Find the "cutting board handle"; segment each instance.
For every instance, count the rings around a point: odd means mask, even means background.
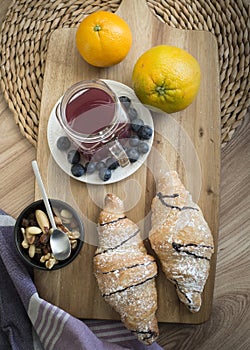
[[[130,19],[128,18],[134,17],[138,23],[138,27],[142,23],[146,24],[145,23],[146,19],[147,20],[148,16],[149,16],[153,17],[149,20],[158,20],[156,17],[149,8],[149,7],[146,0],[132,0],[134,1],[128,0],[122,0],[120,5],[116,12],[116,14],[120,16],[126,20],[126,18]]]

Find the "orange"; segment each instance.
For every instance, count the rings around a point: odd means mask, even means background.
[[[129,25],[119,16],[113,13],[105,11],[98,11],[87,16],[80,24],[77,29],[76,36],[76,45],[79,52],[83,59],[93,66],[102,67],[108,67],[119,63],[127,56],[132,44],[132,34]]]
[[[135,64],[132,76],[134,91],[141,102],[147,105],[155,107],[169,113],[177,112],[186,108],[192,103],[198,92],[200,84],[201,73],[199,64],[193,56],[183,49],[174,46],[160,45],[152,48],[142,54]]]

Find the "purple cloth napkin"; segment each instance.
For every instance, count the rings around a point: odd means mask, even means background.
[[[61,309],[40,298],[32,279],[32,271],[23,262],[15,250],[13,232],[13,227],[16,221],[4,212],[0,210],[0,350],[6,350],[10,349],[15,350],[38,350],[42,349],[55,350],[120,350],[125,349],[146,350],[158,350],[162,349],[157,343],[147,346],[142,344],[125,328],[121,322],[88,320],[82,321],[72,316]]]

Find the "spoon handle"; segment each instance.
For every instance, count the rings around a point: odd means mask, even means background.
[[[46,209],[48,215],[50,220],[51,225],[53,229],[57,229],[52,211],[46,192],[40,173],[37,162],[34,160],[32,163],[33,170],[35,175],[41,192]]]

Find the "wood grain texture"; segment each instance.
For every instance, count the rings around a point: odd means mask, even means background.
[[[221,153],[221,179],[220,194],[221,192],[219,239],[215,285],[212,312],[209,320],[201,325],[187,325],[175,323],[160,323],[160,335],[158,343],[166,350],[209,350],[213,349],[228,350],[248,350],[250,346],[249,330],[250,318],[250,292],[249,288],[250,274],[250,259],[245,250],[249,251],[250,203],[250,113],[248,112],[243,123],[237,130],[233,137]],[[35,158],[36,150],[21,134],[14,121],[12,114],[7,107],[2,94],[0,93],[0,144],[0,207],[15,218],[22,209],[34,199],[34,177],[31,166],[31,160]],[[9,0],[0,0],[0,22],[4,17],[9,5]]]
[[[115,319],[120,318],[102,299],[93,275],[92,258],[96,243],[96,224],[103,201],[105,192],[111,192],[124,199],[128,217],[139,224],[145,237],[149,231],[151,202],[155,192],[155,182],[161,171],[175,168],[192,194],[198,200],[214,236],[215,243],[217,247],[219,196],[220,148],[219,93],[218,53],[215,38],[209,32],[195,31],[186,31],[170,28],[155,18],[149,10],[144,0],[132,2],[124,0],[117,11],[129,24],[134,35],[134,41],[130,52],[124,61],[114,67],[98,69],[87,64],[80,56],[75,46],[75,28],[67,28],[56,30],[51,35],[47,56],[44,80],[39,129],[37,160],[49,193],[52,198],[60,198],[77,207],[82,214],[86,230],[85,244],[78,258],[71,264],[62,270],[53,272],[35,271],[35,282],[41,296],[68,311],[77,317],[107,319]],[[161,113],[154,113],[155,138],[153,148],[145,165],[127,179],[115,184],[104,186],[89,186],[66,176],[52,158],[47,142],[47,124],[50,113],[58,99],[70,85],[80,80],[97,78],[112,79],[130,86],[133,66],[140,55],[150,47],[163,43],[182,47],[195,56],[201,65],[202,77],[201,87],[195,102],[184,111],[171,116]],[[192,315],[178,300],[174,286],[166,280],[160,269],[157,280],[158,296],[157,320],[167,322],[200,323],[208,319],[212,304],[216,257],[216,251],[212,259],[210,274],[203,295],[203,304],[200,312]],[[38,187],[36,187],[35,198],[41,198]],[[130,17],[131,11],[136,16]]]

